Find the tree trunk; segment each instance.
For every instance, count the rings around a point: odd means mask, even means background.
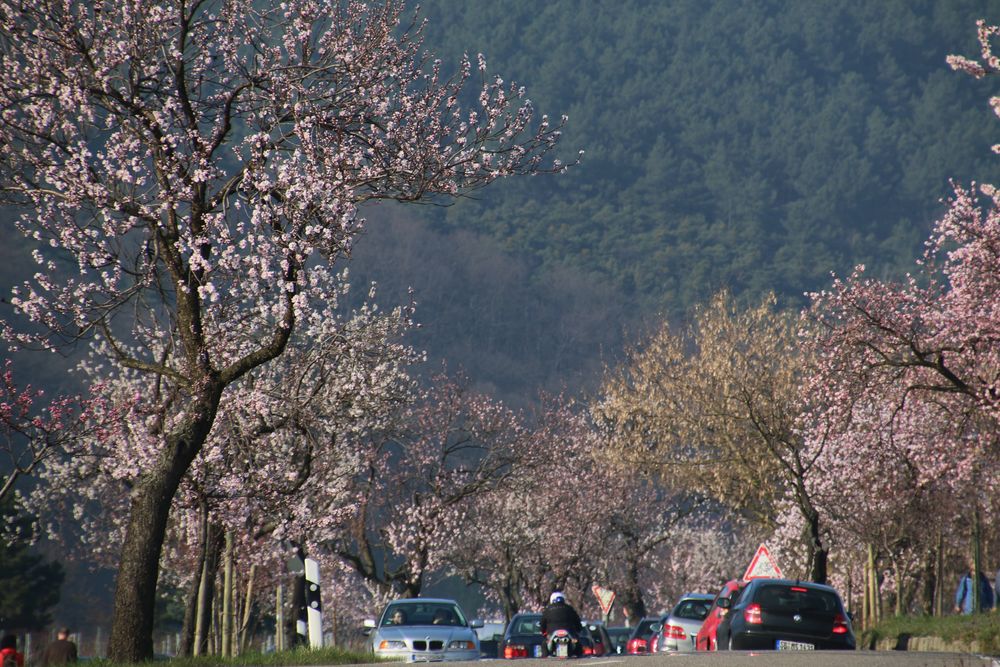
[[[251,626],[251,621],[256,617],[253,613],[253,601],[256,567],[256,565],[252,565],[250,569],[245,599],[242,619],[238,629],[238,634],[239,640],[237,643],[239,653],[244,653],[250,648]]]
[[[275,617],[276,621],[275,644],[275,650],[278,652],[285,650],[285,624],[283,584],[280,579],[276,587],[275,602]]]
[[[171,504],[182,477],[193,457],[166,455],[154,469],[144,475],[132,496],[130,514],[119,565],[109,647],[109,660],[118,663],[136,663],[152,660],[154,651],[152,636],[159,562]],[[182,442],[177,449],[193,449]]]
[[[943,530],[939,528],[938,533],[936,568],[936,572],[935,576],[936,584],[935,607],[934,612],[936,616],[940,617],[944,615],[945,609],[944,576],[944,543]]]
[[[119,663],[138,663],[152,660],[154,654],[152,637],[159,564],[171,505],[180,483],[209,434],[221,396],[221,387],[209,382],[209,387],[186,406],[193,417],[165,439],[164,449],[156,465],[141,477],[132,494],[129,517],[119,563],[108,655],[109,661]]]
[[[868,583],[871,581],[871,575],[868,570],[868,559],[866,558],[863,570],[864,574],[862,577],[863,586],[861,596],[861,627],[866,630],[871,627],[871,584]]]
[[[807,523],[810,560],[810,578],[814,583],[826,584],[828,576],[828,549],[823,545],[820,532],[820,520],[819,513],[810,507],[805,512]]]
[[[639,567],[636,559],[631,558],[627,568],[626,583],[626,588],[624,592],[623,609],[623,613],[627,613],[627,625],[631,627],[639,622],[646,614],[646,609],[642,594],[639,578]]]
[[[223,545],[223,531],[219,525],[210,522],[208,529],[208,540],[198,599],[198,609],[195,627],[196,627],[194,649],[194,655],[205,655],[209,653],[209,639],[212,622],[212,613],[215,589],[215,582]]]
[[[923,568],[923,584],[921,594],[921,610],[924,615],[934,615],[935,611],[935,592],[937,584],[936,575],[937,550],[932,548],[927,552]]]
[[[233,657],[233,621],[234,575],[233,560],[234,538],[232,531],[228,529],[225,534],[224,577],[222,602],[221,637],[221,656],[227,659]]]
[[[972,539],[972,553],[973,567],[970,573],[970,582],[972,597],[972,609],[973,613],[979,613],[982,609],[982,601],[980,598],[980,580],[979,580],[981,553],[981,525],[978,504],[974,507],[973,516]]]
[[[868,551],[869,582],[868,584],[869,606],[870,621],[867,625],[868,629],[874,627],[879,621],[881,609],[880,598],[880,588],[879,584],[875,549],[874,545],[868,544]]]
[[[178,650],[178,655],[184,657],[191,657],[194,653],[195,641],[201,591],[209,540],[209,526],[207,506],[202,502],[199,513],[200,545],[197,566],[186,597],[185,613]]]

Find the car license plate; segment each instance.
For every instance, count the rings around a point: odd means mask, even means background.
[[[776,650],[815,650],[814,644],[808,643],[783,640],[776,640]]]
[[[535,645],[533,648],[533,653],[534,657],[541,657],[542,655],[542,646],[540,645]]]

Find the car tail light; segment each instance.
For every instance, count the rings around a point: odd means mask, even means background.
[[[833,621],[833,634],[848,634],[848,626],[845,617],[839,613],[835,613]]]
[[[686,639],[686,633],[682,627],[675,625],[667,625],[664,630],[664,636],[671,639],[683,640]]]
[[[522,645],[507,645],[504,649],[504,659],[520,658],[524,658],[528,657],[528,651],[526,646]]]
[[[752,603],[746,607],[743,614],[746,622],[750,624],[762,624],[762,615],[761,606],[757,603]]]
[[[627,652],[631,654],[642,653],[646,652],[647,644],[646,640],[641,638],[635,638],[628,641],[627,648]]]
[[[808,591],[809,590],[803,587],[798,587],[792,586],[794,587],[790,587],[790,591],[798,592],[807,593]]]
[[[594,654],[594,648],[590,646],[584,646],[582,650],[583,654],[587,656],[595,655]]]

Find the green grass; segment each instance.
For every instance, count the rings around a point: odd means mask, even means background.
[[[316,665],[341,665],[367,663],[380,663],[385,661],[375,657],[369,652],[357,652],[334,648],[311,650],[306,647],[295,650],[262,654],[249,652],[232,658],[225,659],[220,656],[178,657],[163,660],[157,659],[156,663],[169,662],[171,667],[250,667],[263,666],[286,667]],[[87,660],[87,667],[123,667],[117,663],[102,659]]]
[[[868,647],[880,639],[895,638],[905,634],[914,637],[939,637],[948,642],[970,643],[974,640],[979,642],[980,651],[987,654],[1000,654],[1000,613],[994,612],[972,615],[951,615],[942,617],[916,616],[887,617],[877,627],[862,632],[860,644]]]

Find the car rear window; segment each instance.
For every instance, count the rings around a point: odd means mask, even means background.
[[[523,635],[541,634],[540,622],[541,616],[537,617],[529,617],[519,619],[512,634]]]
[[[798,586],[784,586],[768,585],[761,588],[754,597],[754,601],[761,605],[761,608],[767,611],[786,612],[826,612],[832,613],[840,611],[840,603],[835,593],[828,591]]]
[[[712,601],[690,600],[686,600],[679,603],[672,612],[672,616],[679,618],[693,620],[704,620],[707,614]]]

